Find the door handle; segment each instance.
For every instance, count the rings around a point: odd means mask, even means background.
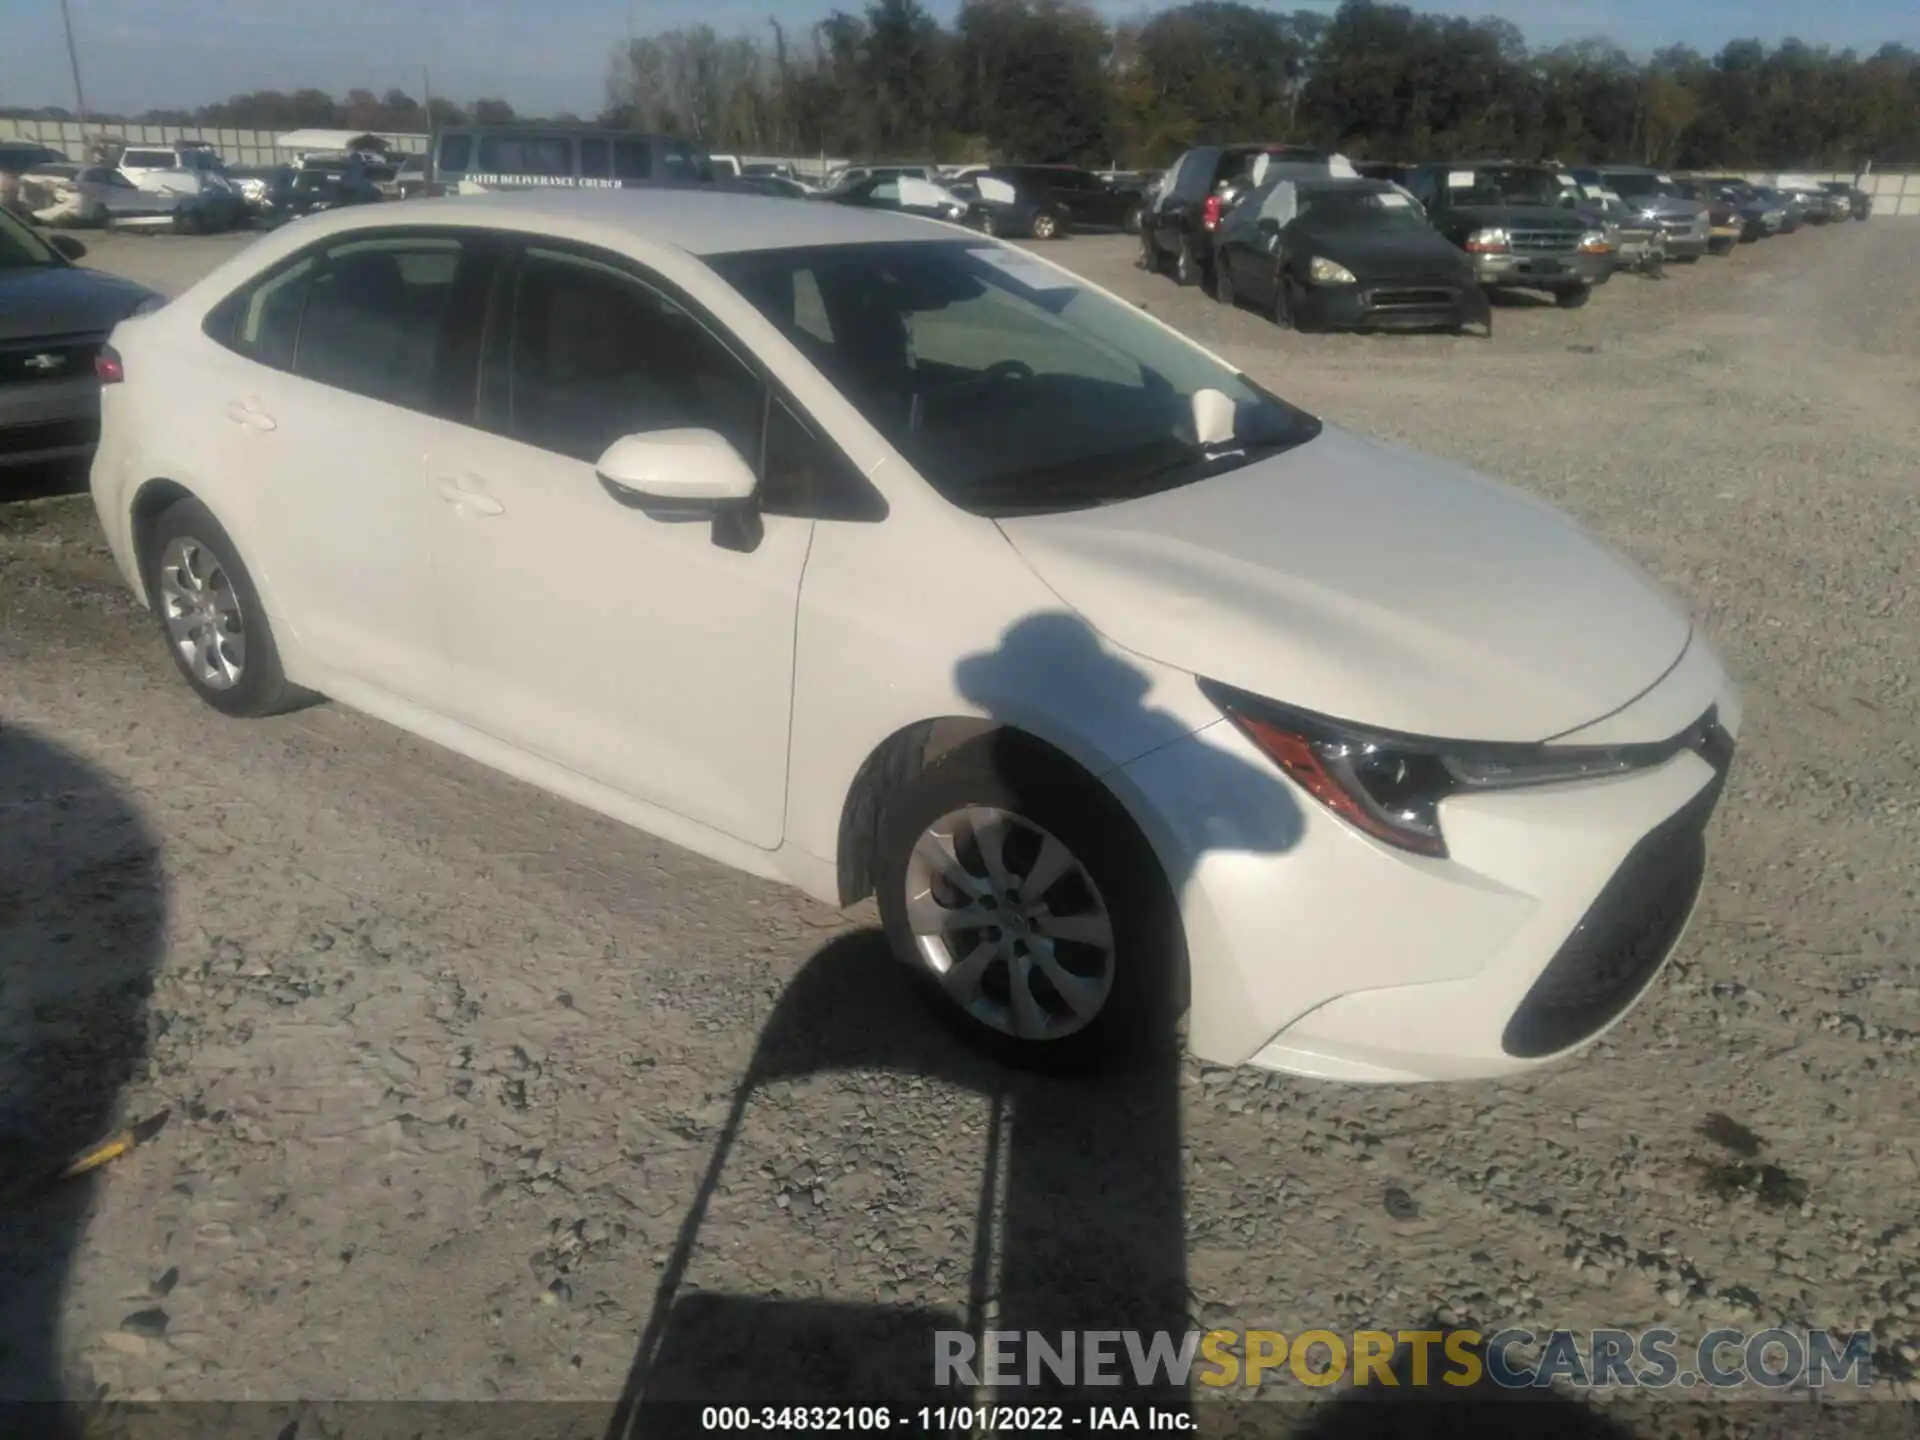
[[[231,420],[247,428],[261,432],[271,431],[277,428],[277,422],[260,408],[257,399],[251,398],[243,402],[232,402],[227,407],[227,414]]]
[[[482,516],[497,516],[504,513],[505,505],[485,492],[480,481],[473,477],[443,477],[437,481],[436,488],[442,499],[459,510]]]

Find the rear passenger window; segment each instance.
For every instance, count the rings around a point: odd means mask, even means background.
[[[295,373],[311,380],[404,407],[423,410],[434,409],[434,379],[463,249],[458,239],[404,238],[350,242],[331,248],[309,283],[293,363]]]
[[[252,288],[229,297],[210,312],[204,327],[206,334],[228,348],[263,365],[282,370],[292,369],[302,312],[315,265],[311,256],[266,277]]]
[[[437,164],[437,170],[442,173],[463,173],[469,168],[472,145],[472,136],[465,134],[451,134],[441,139]]]
[[[613,154],[614,178],[624,180],[643,180],[652,178],[651,151],[645,142],[626,140],[614,140],[612,148]]]
[[[482,137],[479,147],[479,170],[488,173],[548,177],[568,177],[574,174],[573,145],[570,137],[529,135],[488,135]]]

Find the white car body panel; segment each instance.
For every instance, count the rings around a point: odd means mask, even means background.
[[[840,828],[851,786],[879,745],[909,726],[952,719],[1028,730],[1104,781],[1135,819],[1181,899],[1190,975],[1189,1047],[1203,1058],[1369,1083],[1511,1073],[1553,1058],[1506,1055],[1499,1028],[1629,850],[1710,783],[1712,769],[1692,751],[1630,776],[1442,801],[1448,857],[1417,857],[1360,833],[1299,788],[1201,693],[1197,675],[1374,727],[1453,738],[1624,743],[1669,739],[1714,707],[1732,732],[1740,701],[1704,638],[1627,562],[1549,509],[1463,471],[1339,433],[1199,484],[1085,512],[994,521],[950,506],[767,319],[702,261],[704,253],[873,239],[953,239],[955,230],[906,217],[753,197],[630,192],[502,195],[317,215],[262,239],[168,306],[114,331],[128,382],[107,388],[92,490],[114,557],[139,593],[131,510],[142,485],[162,478],[201,497],[246,557],[293,681],[726,864],[838,901]],[[888,503],[880,523],[766,517],[763,543],[748,554],[713,547],[704,525],[664,523],[615,503],[587,464],[253,365],[201,333],[208,308],[287,255],[331,234],[398,226],[503,229],[619,251],[679,286],[777,377]]]

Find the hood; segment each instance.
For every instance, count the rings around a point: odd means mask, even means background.
[[[0,269],[0,342],[58,335],[105,334],[153,292],[133,282],[95,270],[63,265]]]
[[[1649,212],[1665,217],[1692,218],[1702,213],[1707,207],[1704,202],[1678,197],[1659,195],[1648,195],[1627,200],[1629,207],[1640,213]]]
[[[1460,250],[1438,232],[1428,228],[1397,229],[1315,228],[1310,225],[1302,225],[1298,245],[1347,267],[1360,281],[1386,281],[1434,277],[1457,280],[1471,276]]]
[[[1572,212],[1556,206],[1536,205],[1456,205],[1451,206],[1451,215],[1478,228],[1515,228],[1580,232],[1588,228],[1586,222]]]
[[[1066,514],[1004,519],[1001,531],[1056,594],[1113,643],[1154,660],[1338,719],[1435,738],[1516,741],[1546,740],[1606,716],[1647,690],[1673,665],[1690,638],[1691,620],[1627,560],[1550,507],[1464,469],[1328,428],[1308,444],[1239,470],[1147,498]]]

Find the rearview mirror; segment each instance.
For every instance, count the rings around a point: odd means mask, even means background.
[[[714,543],[725,548],[748,551],[758,546],[762,533],[757,497],[758,480],[753,470],[728,439],[708,428],[678,428],[623,436],[605,450],[594,468],[601,485],[616,502],[662,522],[711,521]]]

